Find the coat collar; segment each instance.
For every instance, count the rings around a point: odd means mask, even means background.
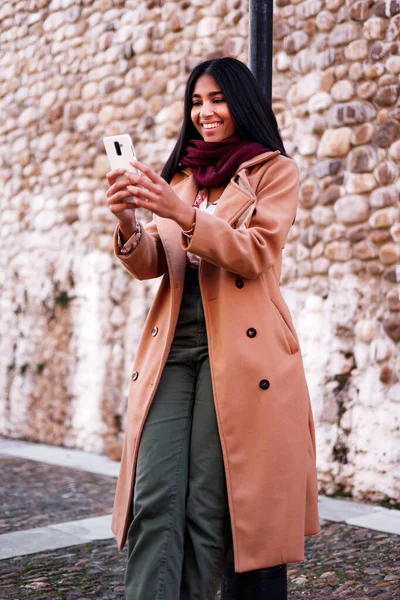
[[[265,163],[280,154],[279,150],[273,152],[269,151],[256,156],[240,164],[235,174],[231,179],[218,201],[214,214],[232,223],[253,203],[256,202],[256,198],[248,179],[247,174],[248,169],[254,166]],[[192,205],[198,190],[198,186],[194,179],[192,169],[186,168],[180,172],[182,177],[181,181],[174,185],[174,189],[187,204]]]
[[[249,160],[242,163],[238,168],[237,173],[244,169],[247,169],[251,167],[269,161],[280,153],[279,149],[275,151],[268,151],[256,156]]]
[[[215,215],[233,224],[251,205],[256,203],[256,197],[247,177],[247,172],[249,168],[268,161],[279,154],[279,150],[274,152],[268,151],[242,163],[222,193],[215,210]],[[186,252],[182,249],[181,238],[181,231],[179,225],[172,220],[156,217],[157,226],[166,252],[171,274],[176,280],[179,288],[182,284],[184,268],[186,261]],[[176,176],[177,180],[172,186],[181,199],[190,206],[192,206],[199,188],[195,180],[191,169],[185,168]]]

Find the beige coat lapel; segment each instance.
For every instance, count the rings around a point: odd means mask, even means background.
[[[217,204],[214,214],[235,226],[239,226],[251,213],[256,203],[256,197],[247,178],[247,169],[259,163],[263,163],[277,155],[279,151],[262,154],[242,164],[223,192]],[[186,252],[182,249],[181,238],[181,230],[178,224],[170,219],[156,217],[156,224],[166,252],[170,273],[178,287],[182,286],[186,261]],[[190,206],[192,206],[198,190],[198,186],[190,169],[184,169],[183,173],[185,177],[176,184],[172,181],[173,188],[183,201]]]
[[[244,187],[237,181],[232,178],[219,199],[214,214],[217,216],[233,224],[248,207],[255,203],[256,198],[250,187]]]
[[[257,199],[247,177],[247,172],[248,168],[267,161],[280,153],[276,151],[262,154],[241,164],[236,173],[225,189],[219,200],[214,214],[235,226],[242,221],[241,217],[255,206]]]

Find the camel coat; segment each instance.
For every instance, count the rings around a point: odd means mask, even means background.
[[[242,164],[223,192],[213,215],[197,209],[195,230],[189,245],[175,221],[157,217],[145,228],[138,246],[128,255],[121,256],[115,232],[115,253],[132,276],[140,280],[164,276],[147,318],[135,360],[130,383],[126,433],[114,507],[112,527],[120,549],[124,546],[128,528],[132,519],[131,509],[136,460],[142,429],[172,343],[182,296],[187,250],[201,257],[199,277],[206,322],[215,407],[224,460],[233,540],[235,571],[241,572],[304,559],[304,536],[319,533],[318,502],[314,424],[299,343],[288,308],[281,294],[279,284],[285,239],[296,215],[298,196],[298,169],[294,161],[275,152],[264,153]],[[198,188],[189,169],[176,173],[172,181],[175,191],[185,203],[192,205]]]

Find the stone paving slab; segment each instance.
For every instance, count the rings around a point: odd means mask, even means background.
[[[0,456],[1,479],[0,484],[0,535],[9,532],[36,528],[63,522],[108,514],[112,511],[116,482],[115,478],[84,471],[37,462],[9,456]]]
[[[75,545],[84,542],[75,536],[64,533],[50,527],[38,528],[24,531],[12,532],[0,536],[1,545],[0,550],[0,559],[4,559],[15,556],[39,552],[45,549],[56,549]]]
[[[23,556],[49,550],[69,547],[87,542],[113,538],[111,527],[111,515],[104,516],[73,521],[50,526],[21,531],[12,532],[0,535],[0,560],[18,556]]]
[[[306,538],[306,560],[298,563],[291,563],[288,567],[290,600],[400,600],[400,566],[398,560],[400,553],[400,536],[370,530],[341,523],[323,522],[321,534]],[[114,540],[105,540],[70,548],[14,558],[0,562],[0,600],[123,600],[123,581],[126,557],[126,550],[119,553]]]
[[[117,477],[119,472],[120,463],[112,460],[106,456],[99,454],[49,445],[9,439],[0,437],[0,455],[5,455],[17,457],[50,464],[62,466],[113,477]]]
[[[377,509],[374,513],[353,518],[347,519],[347,523],[361,527],[366,527],[384,532],[397,533],[395,534],[400,535],[400,511],[391,511],[390,520],[389,522],[386,511]],[[400,564],[400,555],[398,558]]]
[[[350,519],[358,517],[364,517],[372,514],[378,511],[384,511],[384,514],[391,515],[399,512],[392,509],[383,509],[382,507],[371,504],[360,503],[349,499],[330,498],[330,497],[319,495],[318,502],[318,506],[320,517],[329,520],[339,522],[343,521],[346,522]]]
[[[53,526],[54,529],[66,534],[74,535],[81,538],[82,541],[91,541],[114,538],[113,534],[111,530],[111,525],[112,515],[110,514],[99,517],[73,521],[67,523],[63,523]]]
[[[370,504],[358,503],[349,499],[343,500],[320,495],[318,499],[319,518],[337,522],[344,522],[350,525],[354,525],[389,533],[400,534],[400,511],[396,509],[390,509]]]

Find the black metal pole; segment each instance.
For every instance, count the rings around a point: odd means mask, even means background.
[[[249,0],[249,66],[252,72],[260,84],[269,102],[272,103],[272,66],[273,44],[273,0]]]

